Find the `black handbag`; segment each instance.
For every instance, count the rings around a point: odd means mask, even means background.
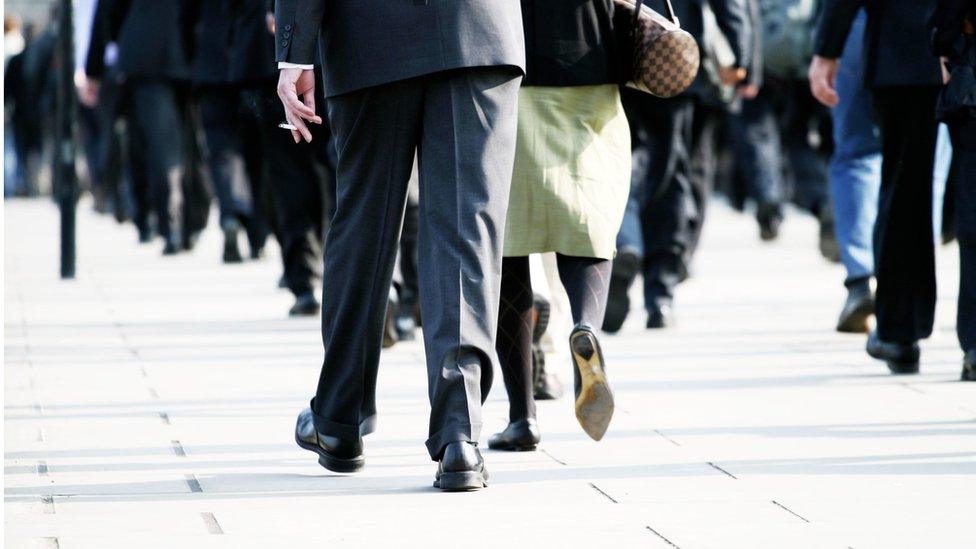
[[[647,6],[644,0],[614,0],[614,26],[617,43],[621,54],[622,71],[626,85],[662,98],[672,97],[684,92],[694,81],[699,71],[700,55],[698,45],[693,36],[682,29],[669,0],[663,0],[666,15],[661,15]]]

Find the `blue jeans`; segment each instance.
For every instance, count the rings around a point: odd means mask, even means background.
[[[841,101],[832,111],[835,151],[829,166],[830,191],[834,205],[835,231],[848,281],[872,276],[874,272],[872,236],[878,209],[878,200],[881,177],[881,149],[878,129],[872,118],[872,103],[870,93],[863,85],[862,62],[863,37],[866,17],[862,10],[851,28],[836,80],[836,88]]]

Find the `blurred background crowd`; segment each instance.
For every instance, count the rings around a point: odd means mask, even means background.
[[[693,274],[694,257],[709,204],[716,195],[756,221],[756,238],[775,242],[788,210],[815,217],[819,225],[818,255],[843,264],[848,297],[839,307],[837,331],[868,333],[875,310],[874,276],[888,268],[888,323],[867,350],[896,372],[917,370],[918,341],[930,333],[935,289],[933,246],[960,238],[964,252],[959,331],[968,363],[962,377],[975,380],[973,225],[973,122],[950,138],[949,126],[935,120],[936,100],[944,80],[928,37],[937,0],[883,0],[859,11],[860,3],[807,0],[673,0],[683,26],[698,39],[703,60],[699,77],[688,92],[664,101],[627,88],[621,91],[633,141],[631,191],[617,245],[603,330],[616,333],[628,315],[644,310],[648,330],[671,327],[680,311],[680,283]],[[98,212],[134,228],[134,237],[168,255],[190,252],[209,222],[213,203],[225,244],[221,260],[230,263],[261,259],[267,241],[274,238],[282,250],[282,277],[277,283],[295,294],[291,315],[316,315],[320,307],[316,293],[335,190],[335,151],[326,125],[314,128],[315,142],[297,145],[278,125],[285,117],[277,96],[273,4],[267,0],[74,0],[74,57],[80,180]],[[4,196],[31,197],[53,193],[53,136],[57,75],[58,11],[56,1],[7,1],[5,17]],[[417,283],[417,191],[407,203],[395,284],[391,287],[385,345],[412,338],[420,322]],[[813,57],[842,60],[828,76],[840,99],[831,108],[815,98],[808,75]],[[554,291],[536,297],[536,346],[544,345],[545,320],[560,299]],[[559,396],[559,383],[546,373],[539,350],[534,387],[539,398]],[[895,162],[927,146],[895,134],[926,133],[930,124],[933,144],[929,161]],[[931,229],[911,244],[891,226],[916,229],[920,222]],[[886,73],[885,56],[899,56],[904,82]],[[900,114],[929,121],[911,128],[885,119]],[[643,280],[643,304],[630,303],[634,281]],[[912,63],[926,65],[917,81],[911,80]],[[949,60],[954,37],[938,53]]]

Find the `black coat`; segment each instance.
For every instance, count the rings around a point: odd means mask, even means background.
[[[116,42],[119,52],[116,68],[126,76],[144,78],[187,79],[190,74],[187,53],[188,44],[191,40],[192,27],[183,21],[188,6],[195,4],[197,0],[99,0],[92,28],[93,35],[86,62],[86,71],[91,77],[100,78],[105,74],[104,57],[106,44]]]
[[[186,31],[193,34],[192,51],[186,53],[192,58],[192,80],[197,84],[225,84],[230,82],[231,40],[231,28],[235,13],[231,11],[230,0],[199,0],[185,16],[182,24],[190,26]]]
[[[523,82],[524,86],[576,86],[615,83],[620,81],[613,29],[613,0],[521,0],[526,49],[526,76]]]
[[[859,9],[864,8],[868,15],[865,40],[865,84],[870,87],[901,86],[938,86],[942,84],[941,70],[937,60],[929,50],[929,34],[926,28],[926,21],[936,5],[936,0],[826,0],[818,27],[815,42],[815,53],[822,57],[835,59],[841,56],[852,23]]]
[[[976,0],[939,0],[937,8],[933,13],[929,21],[929,26],[931,30],[931,46],[934,54],[951,58],[958,54],[957,47],[963,32],[963,22],[967,18],[976,25]]]
[[[267,26],[266,17],[268,11],[274,9],[264,0],[230,0],[232,11],[235,15],[231,31],[231,55],[229,72],[231,80],[235,82],[253,82],[277,78],[278,72],[275,60],[275,41]]]

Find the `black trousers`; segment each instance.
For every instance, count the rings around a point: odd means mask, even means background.
[[[235,219],[246,228],[251,245],[260,248],[264,243],[268,230],[265,208],[266,185],[265,168],[265,141],[262,135],[262,119],[257,108],[245,101],[244,89],[239,85],[203,86],[196,91],[205,132],[207,152],[207,162],[220,210],[221,226]]]
[[[976,348],[976,119],[971,118],[963,122],[952,124],[950,130],[953,146],[953,157],[956,226],[960,253],[960,282],[957,315],[957,333],[961,347],[966,353]]]
[[[261,132],[261,141],[264,152],[269,195],[272,206],[274,231],[281,247],[285,282],[290,291],[296,296],[312,291],[320,274],[324,217],[323,204],[323,181],[335,177],[323,169],[316,150],[328,147],[329,135],[327,128],[312,126],[314,137],[312,144],[295,144],[290,133],[277,127],[284,119],[284,110],[275,92],[275,82],[262,82],[241,91],[243,106],[254,110]]]
[[[935,87],[886,87],[873,89],[873,95],[881,136],[883,161],[878,215],[874,231],[874,249],[877,281],[876,310],[878,335],[883,341],[910,342],[928,337],[933,329],[936,298],[935,258],[932,212],[933,174],[937,132],[935,108],[939,88]]]
[[[149,213],[155,211],[160,234],[166,239],[182,244],[184,204],[183,189],[183,116],[178,103],[178,88],[171,82],[163,80],[153,81],[130,81],[126,85],[130,163],[132,172],[132,189],[135,202],[135,221],[140,230],[149,228]]]
[[[427,448],[432,459],[438,459],[447,443],[478,440],[481,426],[481,405],[491,385],[493,368],[497,363],[495,344],[504,230],[515,149],[519,76],[512,70],[490,67],[441,73],[373,87],[329,98],[328,109],[339,159],[336,211],[326,243],[322,322],[324,358],[317,391],[311,405],[318,432],[350,440],[372,430],[376,413],[375,393],[386,308],[415,152],[420,173],[419,280],[431,413]]]
[[[713,125],[704,122],[696,126],[695,119],[697,99],[687,95],[669,99],[660,99],[632,90],[623,90],[623,102],[631,128],[633,160],[631,202],[627,209],[639,211],[643,258],[644,291],[645,307],[649,309],[673,298],[674,288],[686,275],[701,232],[710,184],[695,175],[714,170],[714,165],[693,163],[696,130],[702,135],[712,135]],[[621,235],[618,239],[618,248],[627,245],[636,235]],[[622,231],[627,231],[630,224],[625,221]]]

